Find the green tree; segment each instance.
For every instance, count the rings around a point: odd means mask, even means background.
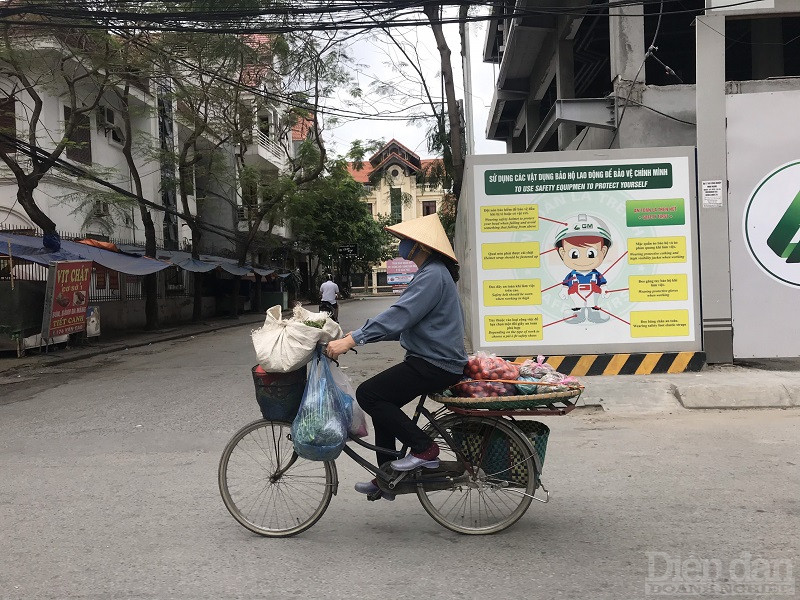
[[[168,78],[171,90],[170,100],[174,106],[178,133],[174,149],[166,149],[167,160],[173,162],[177,171],[178,209],[191,232],[191,252],[193,258],[199,259],[204,228],[203,200],[198,195],[192,207],[189,196],[194,196],[196,182],[219,178],[226,169],[225,161],[220,159],[221,151],[230,140],[230,133],[225,124],[225,113],[234,109],[227,91],[242,69],[241,39],[235,35],[198,32],[167,33],[159,37],[157,50],[162,74]],[[200,277],[195,278],[192,320],[199,320],[202,315],[202,287]],[[175,56],[174,48],[181,48],[180,56]],[[162,185],[172,185],[168,178]]]
[[[122,150],[131,179],[133,191],[138,200],[138,206],[145,233],[145,256],[156,258],[157,242],[154,220],[147,205],[137,156],[147,155],[136,151],[133,139],[140,139],[142,144],[149,148],[154,143],[148,132],[134,130],[134,120],[144,112],[146,116],[150,116],[152,104],[138,104],[135,100],[134,90],[144,91],[142,75],[151,71],[149,62],[137,44],[147,35],[142,33],[123,39],[116,57],[115,69],[119,74],[120,84],[111,89],[116,96],[122,121],[119,132],[123,140]],[[145,275],[144,282],[146,329],[157,329],[159,325],[157,274]]]
[[[322,101],[333,94],[335,89],[352,87],[352,81],[348,68],[351,59],[334,38],[301,32],[270,37],[267,52],[261,52],[262,61],[252,66],[259,69],[259,79],[272,90],[268,96],[257,96],[252,101],[253,110],[278,108],[282,116],[273,126],[275,130],[274,139],[285,145],[280,149],[287,166],[277,173],[265,174],[248,168],[243,161],[248,146],[256,142],[252,137],[252,122],[245,118],[230,124],[239,143],[238,171],[243,182],[242,189],[250,188],[256,190],[254,201],[242,202],[248,206],[248,229],[239,246],[240,263],[244,262],[253,243],[262,233],[268,239],[273,227],[286,216],[290,200],[296,192],[310,185],[324,172],[327,156],[319,114]],[[293,141],[292,131],[301,133],[302,140]],[[238,114],[248,115],[245,107]],[[261,225],[266,222],[267,226],[265,233]]]
[[[299,243],[308,248],[316,258],[312,276],[314,283],[320,280],[322,267],[344,264],[345,272],[340,273],[343,282],[349,282],[349,269],[355,267],[366,270],[390,257],[393,246],[392,239],[383,229],[383,224],[373,219],[363,199],[363,187],[349,175],[344,160],[337,160],[328,165],[327,174],[292,194],[288,207],[288,214]],[[346,260],[339,252],[339,246],[355,243],[358,247],[358,254],[353,260]]]

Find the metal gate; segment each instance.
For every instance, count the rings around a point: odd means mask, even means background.
[[[732,300],[733,352],[735,358],[800,356],[800,336],[796,334],[800,319],[800,182],[800,121],[797,117],[797,108],[800,104],[800,91],[727,95],[727,160]]]

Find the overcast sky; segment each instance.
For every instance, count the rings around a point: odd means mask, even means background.
[[[485,40],[485,23],[471,23],[470,28],[470,40],[472,63],[473,135],[476,154],[505,154],[505,143],[485,140],[485,129],[494,87],[496,65],[484,63],[482,57]],[[326,142],[335,154],[344,154],[353,140],[383,139],[387,141],[394,138],[424,158],[431,156],[427,149],[425,129],[403,121],[382,121],[367,119],[360,119],[332,127],[327,127],[324,135]],[[392,110],[397,108],[373,95],[367,93],[372,80],[386,81],[391,78],[394,71],[386,54],[385,45],[376,43],[375,36],[354,40],[350,50],[357,62],[366,66],[353,73],[365,94],[365,100],[379,109]],[[440,95],[441,86],[439,82],[440,60],[430,28],[425,25],[405,34],[419,36],[418,51],[423,61],[422,67],[427,80],[435,94]],[[460,57],[460,44],[456,26],[448,26],[446,33],[453,57],[452,61],[456,80],[456,95],[460,98],[465,98]]]

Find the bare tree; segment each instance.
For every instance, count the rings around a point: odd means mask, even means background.
[[[133,121],[136,111],[132,103],[132,86],[147,87],[141,84],[139,76],[150,69],[142,61],[141,53],[130,38],[121,48],[119,58],[119,71],[122,85],[112,88],[120,104],[120,112],[123,120],[122,131],[123,145],[122,149],[133,185],[133,192],[139,200],[139,210],[145,233],[145,256],[156,258],[157,241],[154,221],[146,203],[141,175],[139,171],[138,162],[135,158],[133,141],[136,135],[141,136],[142,132],[133,130]],[[144,277],[146,329],[157,329],[159,325],[157,274],[153,273]]]
[[[0,158],[12,172],[17,184],[17,200],[30,218],[45,233],[45,242],[58,247],[57,225],[42,211],[34,197],[35,190],[60,157],[91,164],[89,140],[90,117],[113,82],[113,76],[106,67],[114,48],[107,35],[88,31],[73,31],[43,26],[35,30],[25,29],[7,23],[2,26],[2,37],[0,49],[0,85],[17,120],[23,122],[19,138],[16,130],[3,132],[6,143],[0,149]],[[46,99],[44,93],[63,100],[65,114],[59,115],[63,129],[42,121]]]

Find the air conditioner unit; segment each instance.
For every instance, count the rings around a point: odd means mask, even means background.
[[[115,123],[117,122],[116,113],[112,108],[100,105],[97,110],[97,127],[98,131],[102,131],[109,139],[121,145],[125,143],[124,135],[121,127]]]

